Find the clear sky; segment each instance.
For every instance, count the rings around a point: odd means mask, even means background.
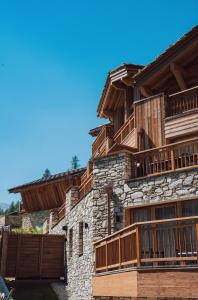
[[[77,154],[83,167],[91,156],[91,138],[88,134],[89,129],[101,124],[103,120],[97,119],[96,109],[108,71],[125,62],[132,63],[147,64],[185,33],[198,23],[198,0],[168,0],[164,1],[148,0],[78,0],[74,1],[64,0],[12,0],[6,1],[0,0],[0,202],[8,202],[17,199],[16,195],[8,194],[6,189],[41,177],[45,168],[49,168],[52,173],[66,171],[70,166],[71,157]]]

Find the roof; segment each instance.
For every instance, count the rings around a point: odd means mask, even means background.
[[[90,129],[89,133],[92,137],[96,137],[99,133],[103,127],[103,126],[107,125],[111,125],[111,123],[109,122],[107,122],[103,124],[96,127],[92,129]]]
[[[68,178],[71,174],[71,176],[80,175],[87,169],[85,168],[78,168],[80,169],[73,170],[66,172],[59,173],[38,179],[31,182],[25,183],[25,184],[14,187],[8,190],[11,193],[15,193],[20,192],[21,189],[27,188],[32,186],[39,185],[46,183],[55,181],[63,179],[63,180]]]
[[[145,65],[132,64],[124,63],[118,67],[108,72],[108,74],[105,83],[102,93],[97,110],[98,114],[98,116],[102,106],[102,105],[108,89],[108,87],[110,83],[118,80],[129,75],[130,75],[133,77],[136,72],[138,72],[138,70],[143,68],[144,66]]]
[[[153,61],[147,65],[136,74],[134,76],[135,80],[137,81],[142,78],[150,71],[156,67],[154,66],[156,66],[165,60],[170,56],[176,52],[178,48],[179,48],[183,45],[184,45],[197,35],[198,35],[198,25],[197,25],[190,30],[190,31],[185,34],[178,40],[173,44],[170,46],[161,54]]]

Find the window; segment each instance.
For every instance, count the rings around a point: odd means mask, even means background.
[[[73,253],[73,229],[72,227],[69,231],[69,258],[71,258]]]
[[[83,255],[83,222],[80,222],[79,225],[79,256]]]
[[[146,206],[135,208],[126,209],[125,214],[126,226],[133,223],[150,221],[155,220],[171,219],[175,218],[193,216],[198,216],[198,199],[193,199],[191,200],[187,200],[179,201],[171,203],[162,203],[162,204]]]

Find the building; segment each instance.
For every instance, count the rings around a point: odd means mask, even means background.
[[[122,65],[108,74],[97,111],[100,118],[106,118],[108,122],[89,131],[94,138],[92,149],[92,159],[79,176],[79,180],[72,182],[64,188],[60,209],[50,212],[50,221],[54,218],[57,222],[48,222],[48,233],[65,234],[67,238],[66,248],[67,258],[67,289],[72,299],[88,300],[93,298],[98,299],[169,299],[178,298],[183,299],[198,298],[198,180],[198,27],[196,26],[147,66],[128,64]],[[30,199],[27,192],[23,207],[31,212],[27,203],[39,204],[39,198]],[[42,201],[53,194],[49,188]],[[34,210],[41,210],[47,207],[37,206]],[[10,190],[23,193],[23,189]]]

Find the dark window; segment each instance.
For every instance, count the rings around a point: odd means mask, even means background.
[[[71,258],[73,253],[73,229],[72,227],[69,231],[69,258]]]
[[[79,225],[79,256],[83,255],[83,222],[80,222]]]

